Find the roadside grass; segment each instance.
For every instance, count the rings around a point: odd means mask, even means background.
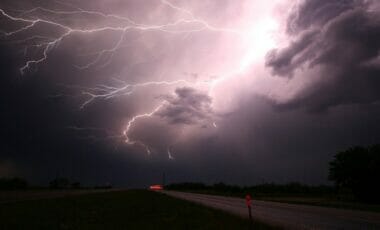
[[[273,229],[273,227],[256,222],[252,226],[248,220],[219,211],[186,201],[176,199],[163,194],[142,190],[132,190],[128,191],[119,191],[79,195],[59,198],[12,202],[13,203],[0,204],[0,230],[21,229],[36,229],[40,230],[47,229],[60,229],[64,230],[69,229],[129,229],[192,229],[190,230],[201,229]]]
[[[333,197],[310,197],[304,196],[306,197],[288,196],[279,197],[271,196],[263,196],[258,198],[258,200],[271,201],[284,203],[297,204],[317,206],[336,208],[341,209],[358,210],[363,211],[380,212],[380,205],[346,201],[339,200]]]
[[[357,202],[353,201],[350,197],[345,198],[339,197],[332,195],[321,195],[299,194],[268,194],[252,193],[252,199],[257,200],[279,202],[284,203],[297,204],[326,207],[342,209],[355,210],[375,212],[380,212],[380,204],[372,204]],[[215,195],[235,197],[244,198],[246,194],[244,193],[235,193],[219,191],[207,190],[197,190],[193,191],[189,190],[181,190],[181,192],[187,192],[203,194]]]

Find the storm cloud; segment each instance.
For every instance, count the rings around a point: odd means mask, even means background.
[[[287,107],[303,107],[317,111],[324,110],[330,107],[344,104],[365,103],[374,103],[380,100],[380,92],[378,88],[380,82],[378,61],[380,53],[380,12],[372,10],[376,1],[310,1],[303,2],[289,17],[287,31],[293,41],[287,47],[273,50],[267,56],[266,65],[272,69],[272,73],[277,76],[291,78],[296,74],[305,79],[314,79],[314,83],[301,90],[295,98],[280,106]]]
[[[56,176],[64,176],[87,185],[95,185],[109,182],[117,186],[141,187],[160,182],[162,173],[166,172],[168,182],[199,181],[210,183],[221,182],[246,185],[265,182],[285,182],[296,181],[312,184],[327,183],[328,163],[336,152],[355,145],[377,144],[380,139],[380,7],[379,1],[359,0],[310,0],[296,1],[286,0],[266,1],[256,0],[192,1],[128,0],[44,2],[31,0],[9,1],[0,1],[0,73],[0,176],[24,176],[33,183],[45,185]]]
[[[213,114],[211,106],[212,101],[211,97],[204,93],[198,91],[192,88],[186,87],[181,88],[177,88],[175,91],[175,96],[171,96],[169,95],[164,97],[167,103],[158,111],[157,115],[168,120],[169,123],[174,124],[198,124],[205,121],[210,120]]]

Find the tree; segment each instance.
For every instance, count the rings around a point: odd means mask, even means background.
[[[366,147],[354,147],[345,151],[339,152],[335,155],[334,160],[330,162],[329,175],[329,179],[335,182],[336,186],[342,188],[347,188],[351,189],[356,199],[363,201],[374,201],[379,202],[380,191],[378,183],[378,175],[380,175],[380,145],[376,145],[365,148]]]
[[[69,180],[66,178],[61,177],[57,178],[49,182],[49,184],[50,188],[55,189],[65,189],[69,187]]]
[[[11,190],[22,189],[26,189],[28,186],[28,184],[26,180],[22,178],[18,178],[16,177],[14,178],[0,178],[0,190]]]

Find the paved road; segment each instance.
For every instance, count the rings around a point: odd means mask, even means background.
[[[344,210],[340,209],[301,205],[287,204],[283,203],[252,200],[252,214],[255,219],[274,225],[283,227],[287,229],[380,229],[380,213],[367,212],[363,211]],[[226,211],[235,214],[245,217],[248,217],[248,212],[244,199],[210,195],[199,194],[168,191],[162,191],[166,194],[178,198],[199,203],[203,205]]]

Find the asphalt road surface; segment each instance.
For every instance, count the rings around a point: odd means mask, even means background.
[[[288,229],[380,229],[380,213],[339,209],[313,206],[289,204],[275,202],[252,200],[252,214],[254,219],[270,224]],[[225,211],[248,218],[248,210],[244,199],[220,196],[168,191],[163,191],[163,193],[174,197],[198,203],[207,206]]]

